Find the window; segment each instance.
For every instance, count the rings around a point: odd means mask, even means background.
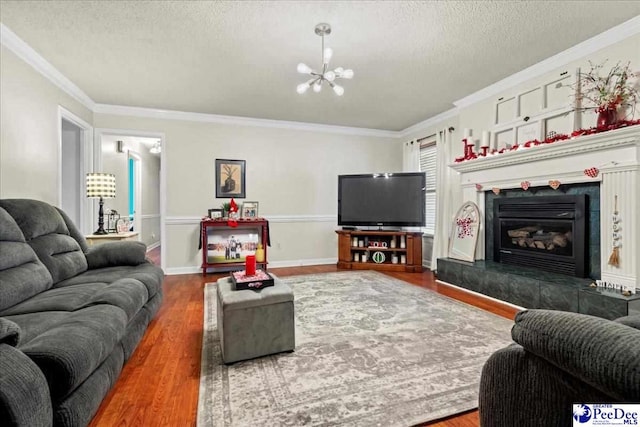
[[[424,230],[426,234],[434,235],[435,231],[436,205],[436,145],[435,141],[429,138],[420,143],[420,171],[426,173],[426,188],[425,192],[426,206],[426,217],[425,228]]]

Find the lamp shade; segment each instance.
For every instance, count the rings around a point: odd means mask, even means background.
[[[86,193],[88,198],[113,198],[116,196],[115,175],[107,173],[88,173],[86,176]]]

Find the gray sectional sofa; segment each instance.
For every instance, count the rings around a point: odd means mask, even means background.
[[[0,426],[82,426],[88,424],[142,337],[149,323],[162,304],[163,271],[146,260],[146,246],[139,242],[117,242],[88,247],[84,238],[64,212],[44,202],[25,199],[0,199]]]
[[[574,425],[572,417],[573,404],[608,403],[640,403],[640,315],[625,316],[614,321],[577,313],[547,310],[530,310],[518,313],[512,331],[512,337],[515,343],[494,353],[484,365],[480,383],[479,404],[480,426],[485,427],[519,426],[524,427],[561,427]]]

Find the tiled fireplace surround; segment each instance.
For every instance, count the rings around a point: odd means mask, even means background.
[[[589,284],[596,278],[640,289],[640,131],[640,126],[632,126],[611,131],[505,153],[451,165],[460,175],[464,201],[474,201],[479,207],[482,220],[474,263],[447,259],[438,259],[438,280],[528,308],[544,308],[573,311],[613,318],[640,311],[640,292],[628,298],[615,291],[590,288]],[[485,231],[485,208],[490,208],[493,194],[485,193],[495,187],[506,193],[520,191],[520,182],[529,181],[531,187],[544,187],[547,195],[550,191],[549,180],[558,180],[563,184],[558,191],[585,192],[594,198],[594,187],[599,183],[599,210],[600,238],[591,237],[591,244],[599,243],[599,248],[589,248],[590,258],[599,255],[599,262],[593,260],[590,272],[591,279],[581,279],[542,271],[491,262],[492,254],[486,252]],[[614,200],[617,194],[621,230],[620,267],[607,265],[613,242],[612,236]],[[583,171],[594,166],[601,172],[594,178],[587,176]],[[592,200],[592,215],[599,215],[596,211],[596,200]],[[578,183],[590,183],[583,186],[566,185]],[[475,184],[480,184],[483,191],[478,191]]]

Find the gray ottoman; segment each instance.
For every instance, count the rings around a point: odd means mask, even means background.
[[[295,347],[294,305],[292,289],[283,283],[274,276],[275,285],[257,291],[251,290],[233,290],[233,284],[229,278],[222,278],[217,281],[217,321],[224,364],[285,351],[292,351]]]

